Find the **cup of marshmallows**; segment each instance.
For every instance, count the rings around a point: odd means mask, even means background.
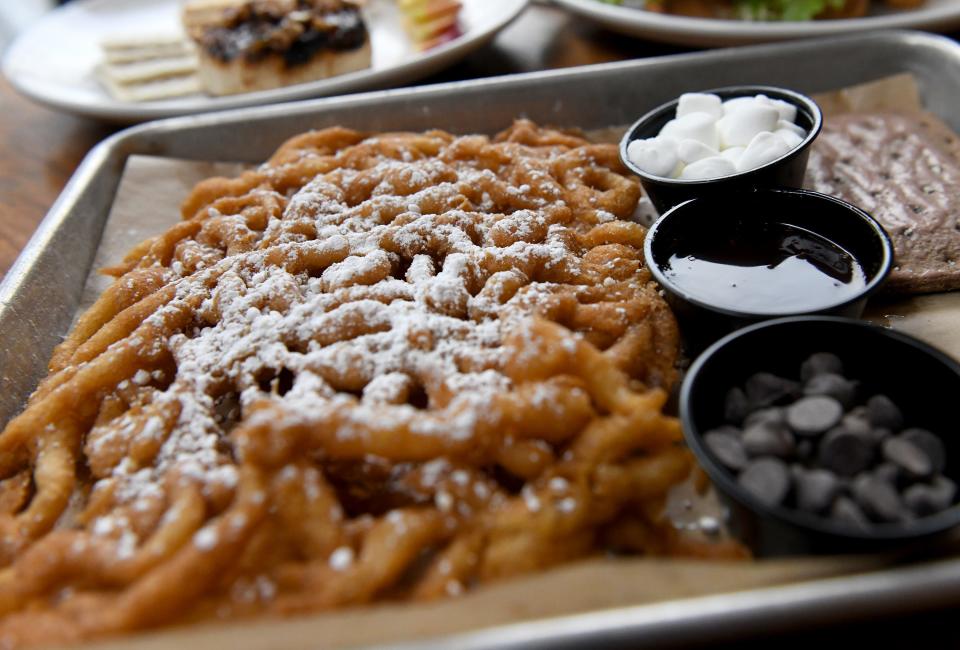
[[[816,103],[807,96],[786,89],[763,86],[738,86],[685,94],[650,111],[631,126],[620,143],[620,155],[625,165],[640,177],[644,190],[660,214],[686,200],[706,195],[768,187],[802,187],[810,143],[819,135],[822,124],[822,114]]]

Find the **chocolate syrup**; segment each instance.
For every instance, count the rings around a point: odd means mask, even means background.
[[[669,260],[661,264],[662,271],[680,290],[691,298],[733,311],[763,314],[784,314],[816,311],[843,302],[856,296],[866,285],[866,276],[856,259],[837,244],[811,231],[787,223],[765,222],[724,230],[711,228],[685,233]]]
[[[318,50],[348,51],[360,48],[367,41],[368,33],[359,9],[355,6],[344,4],[339,8],[327,10],[325,5],[315,0],[296,0],[296,11],[286,12],[281,6],[268,3],[252,3],[228,9],[224,25],[205,28],[200,44],[212,58],[227,63],[241,56],[247,61],[256,62],[272,55],[280,55],[288,68],[309,63]]]

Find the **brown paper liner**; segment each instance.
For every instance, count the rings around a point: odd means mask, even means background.
[[[289,620],[263,619],[219,625],[212,623],[139,635],[96,646],[140,649],[190,647],[244,649],[337,647],[398,642],[538,619],[627,606],[650,604],[780,585],[889,567],[893,559],[877,555],[836,558],[825,557],[739,562],[697,561],[660,558],[597,558],[483,587],[456,598],[432,603],[388,604],[328,612]],[[236,175],[243,167],[237,163],[201,162],[133,155],[128,161],[105,230],[95,264],[97,268],[117,262],[130,247],[147,237],[162,232],[179,219],[179,204],[196,182],[214,175]],[[960,292],[922,296],[894,302],[871,304],[867,317],[919,337],[960,358]],[[915,81],[908,74],[815,97],[828,116],[848,111],[881,109],[920,110],[920,101]],[[111,280],[93,272],[88,282],[82,307],[88,306]],[[598,139],[616,141],[624,128],[594,133]]]

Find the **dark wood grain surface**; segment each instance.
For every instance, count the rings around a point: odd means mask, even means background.
[[[45,109],[19,96],[5,79],[0,78],[0,277],[4,276],[86,153],[99,141],[121,128]],[[533,6],[489,45],[442,73],[421,81],[425,83],[482,77],[621,60],[674,53],[683,49],[629,39],[595,27],[551,7]],[[828,647],[840,644],[867,644],[883,647],[911,648],[920,642],[925,647],[960,647],[960,631],[953,621],[953,610],[917,612],[905,602],[903,615],[870,618],[827,627],[793,629],[789,633],[743,640],[737,647],[766,648],[771,644],[808,647]],[[704,645],[710,645],[712,640],[705,638]]]
[[[115,129],[95,122],[52,111],[34,104],[18,95],[6,80],[0,75],[0,278],[5,274],[86,153],[96,144]]]

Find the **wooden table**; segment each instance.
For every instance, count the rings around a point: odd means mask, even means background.
[[[8,82],[0,77],[0,278],[5,274],[86,153],[97,143],[120,128],[52,111],[33,104],[17,95]],[[475,53],[459,64],[420,83],[431,83],[614,61],[680,52],[684,49],[629,39],[598,28],[553,8],[534,5],[489,46]],[[879,647],[912,648],[921,638],[925,647],[960,647],[960,631],[952,623],[952,612],[935,611],[809,630],[787,635],[757,638],[747,641],[743,646],[761,648],[787,640],[808,647],[829,646],[839,643],[879,643]]]

